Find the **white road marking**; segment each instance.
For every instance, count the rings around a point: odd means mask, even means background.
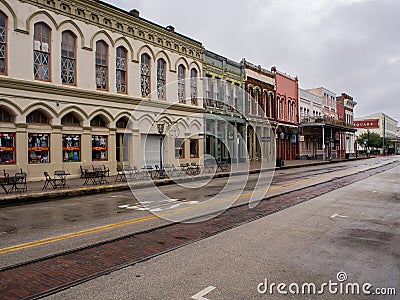
[[[210,286],[206,288],[192,296],[191,299],[200,300],[209,300],[208,298],[202,297],[204,296],[215,289],[217,287]]]
[[[347,216],[341,215],[337,213],[336,213],[331,216],[329,217],[332,219],[337,217],[342,218],[347,218]]]

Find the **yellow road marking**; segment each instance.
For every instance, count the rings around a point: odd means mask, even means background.
[[[335,176],[362,167],[357,167],[346,170],[340,171],[333,173],[299,181],[265,189],[263,190],[242,194],[238,197],[234,196],[221,199],[210,202],[207,201],[199,204],[171,211],[143,217],[120,222],[115,223],[102,226],[62,235],[30,242],[12,246],[3,248],[0,248],[0,255],[29,248],[60,241],[85,235],[121,227],[133,224],[152,220],[161,217],[182,212],[187,210],[191,210],[206,206],[213,205],[243,198],[250,197],[253,195],[267,192],[269,190],[276,190],[299,185],[313,181]]]

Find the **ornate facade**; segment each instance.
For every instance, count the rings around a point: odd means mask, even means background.
[[[159,143],[160,136],[156,124],[161,121],[166,125],[163,154],[165,162],[172,163],[176,161],[198,161],[203,152],[203,110],[201,80],[203,47],[201,43],[175,32],[172,26],[162,27],[140,17],[138,11],[127,12],[104,3],[92,0],[82,1],[72,0],[66,1],[52,0],[0,1],[0,162],[5,169],[22,169],[27,172],[30,180],[42,178],[44,170],[51,173],[55,170],[63,169],[74,175],[78,175],[80,165],[103,164],[112,170],[116,169],[117,163],[141,166],[148,164],[157,165],[160,156]]]
[[[204,106],[206,113],[204,117],[205,127],[205,154],[212,156],[219,162],[223,161],[230,162],[246,162],[246,121],[244,117],[244,70],[241,64],[228,59],[210,51],[205,51],[203,60],[204,98]]]
[[[270,71],[255,65],[243,59],[242,63],[244,64],[246,73],[246,82],[245,86],[246,92],[246,96],[245,113],[247,121],[247,146],[248,156],[251,161],[266,160],[271,160],[275,155],[275,130],[276,126],[275,113],[275,81],[274,74]]]

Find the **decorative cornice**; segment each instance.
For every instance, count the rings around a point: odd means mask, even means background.
[[[0,77],[0,88],[9,88],[47,94],[90,99],[92,100],[105,101],[113,103],[120,103],[130,105],[138,105],[166,109],[197,113],[205,112],[203,108],[198,106],[194,106],[177,103],[172,103],[165,101],[149,99],[136,98],[131,96],[118,94],[113,94],[105,92],[101,92],[85,90],[73,87],[59,86],[47,83],[19,80],[6,77]]]
[[[122,34],[124,36],[133,38],[168,50],[197,60],[201,60],[204,49],[201,43],[178,33],[173,32],[161,26],[139,17],[135,17],[128,12],[101,1],[89,0],[84,1],[72,0],[53,0],[49,1],[45,0],[20,0],[20,2],[25,2],[52,12],[85,22],[92,25]]]

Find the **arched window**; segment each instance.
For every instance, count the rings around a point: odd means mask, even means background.
[[[178,101],[182,103],[185,103],[185,68],[181,63],[178,67]]]
[[[7,19],[5,15],[3,15],[0,11],[0,74],[6,74],[7,68],[6,70],[7,52]]]
[[[191,104],[193,105],[197,105],[197,79],[198,73],[196,69],[192,67],[191,72],[190,86]]]
[[[269,94],[268,99],[269,103],[268,101],[269,105],[268,103],[268,116],[271,118],[273,118],[272,111],[273,113],[273,107],[272,109],[273,100],[272,102],[273,96],[272,94]]]
[[[1,108],[0,109],[0,122],[4,122],[9,123],[13,122],[13,118],[12,117],[5,109]]]
[[[165,99],[165,87],[166,79],[165,81],[166,75],[165,71],[166,69],[166,64],[164,59],[161,58],[157,60],[157,91],[158,99]]]
[[[103,118],[99,115],[95,116],[90,122],[90,126],[97,127],[106,127],[106,123]]]
[[[127,65],[126,61],[127,53],[126,49],[121,46],[117,48],[116,53],[116,84],[117,92],[120,93],[127,93]]]
[[[288,101],[287,108],[287,117],[290,122],[291,120],[292,115],[291,110],[291,103],[292,102]]]
[[[150,88],[151,84],[150,79],[151,72],[150,71],[150,59],[149,55],[145,54],[141,54],[141,63],[140,67],[141,77],[141,91],[142,97],[146,97],[150,95]]]
[[[268,93],[265,91],[263,94],[263,108],[262,115],[266,117],[269,115],[267,115],[268,107]]]
[[[96,86],[98,90],[108,90],[108,45],[103,41],[98,41],[96,44],[96,57],[95,61],[96,67]]]
[[[123,117],[119,119],[116,124],[116,128],[120,128],[124,129],[127,128],[128,124],[128,119],[124,117]]]
[[[292,121],[295,122],[296,122],[296,107],[294,102],[292,102]]]
[[[246,113],[247,115],[251,114],[252,104],[254,92],[253,94],[253,88],[251,87],[249,87],[249,91],[247,97],[248,99],[246,109]]]
[[[26,117],[26,123],[33,124],[49,124],[49,118],[43,113],[39,110],[36,110],[32,112]]]
[[[62,33],[61,54],[61,75],[62,83],[67,84],[76,85],[76,36],[70,31],[65,31]]]
[[[61,124],[67,126],[80,126],[80,120],[72,113],[67,113],[61,120]]]
[[[50,81],[51,57],[51,38],[50,34],[51,34],[50,28],[44,23],[41,22],[34,25],[34,75],[35,79]]]

